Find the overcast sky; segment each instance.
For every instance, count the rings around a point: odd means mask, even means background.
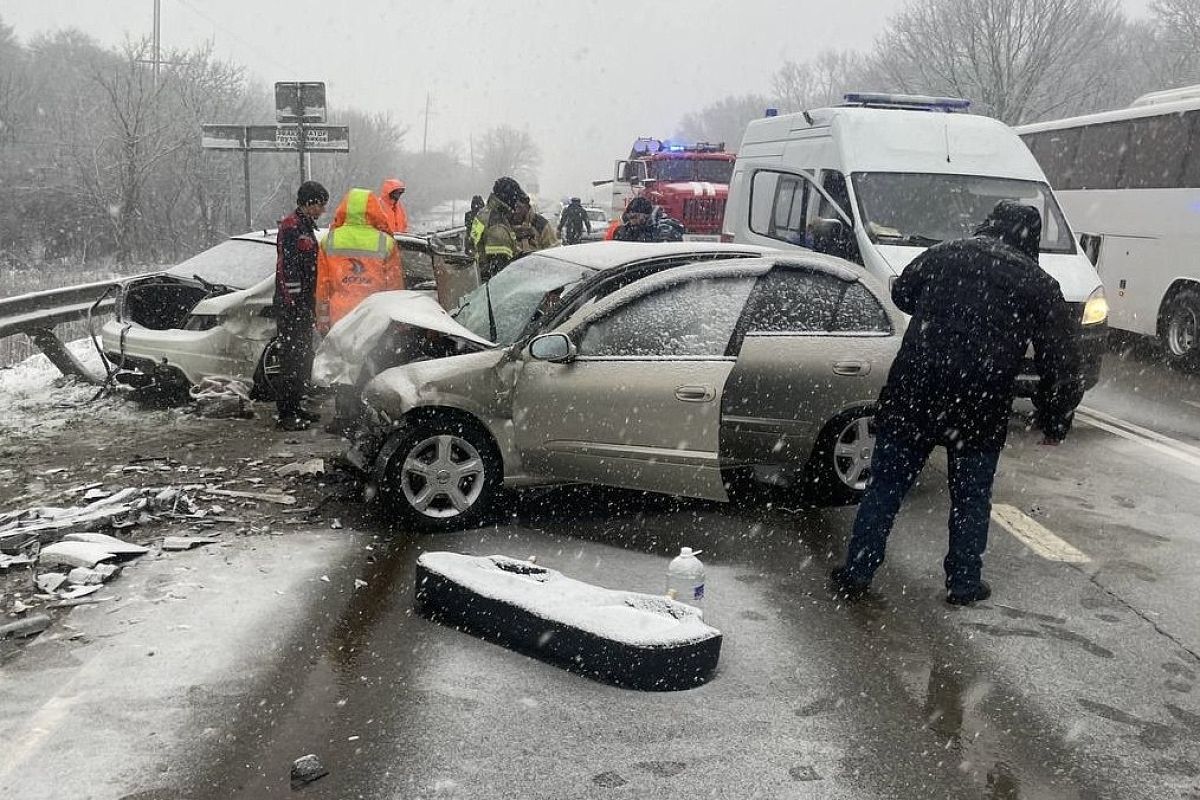
[[[671,135],[683,115],[729,95],[769,91],[771,75],[784,60],[805,60],[828,48],[868,48],[888,15],[901,5],[895,0],[692,0],[520,0],[501,3],[478,0],[354,0],[337,3],[308,0],[162,0],[162,47],[188,48],[212,39],[219,56],[238,62],[260,81],[325,80],[330,104],[388,113],[409,128],[406,149],[421,148],[426,94],[432,102],[428,136],[431,149],[456,141],[465,155],[469,138],[500,122],[528,130],[542,148],[542,194],[591,194],[590,180],[609,177],[614,160],[626,154],[635,137]],[[24,40],[39,32],[70,26],[81,28],[105,45],[151,35],[154,0],[0,0],[0,16]],[[1149,0],[1122,0],[1131,14],[1142,14]]]

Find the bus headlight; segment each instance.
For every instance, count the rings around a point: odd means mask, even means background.
[[[1102,285],[1092,292],[1085,304],[1083,313],[1082,324],[1087,325],[1099,324],[1106,321],[1109,312],[1109,308]]]

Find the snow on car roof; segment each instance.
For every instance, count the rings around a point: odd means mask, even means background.
[[[751,245],[739,245],[714,242],[675,242],[653,243],[610,241],[600,241],[558,247],[537,251],[539,256],[561,260],[598,270],[604,270],[638,261],[675,255],[700,254],[756,255],[777,252],[773,249]]]

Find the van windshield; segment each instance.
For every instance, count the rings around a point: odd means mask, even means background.
[[[1000,200],[1008,199],[1034,206],[1041,213],[1043,221],[1041,253],[1075,253],[1075,244],[1056,200],[1045,183],[983,176],[910,173],[858,172],[852,177],[865,228],[872,242],[879,244],[895,244],[927,247],[942,241],[970,236]]]

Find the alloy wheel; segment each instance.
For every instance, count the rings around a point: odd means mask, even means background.
[[[440,434],[423,439],[409,450],[401,467],[401,486],[405,499],[412,509],[429,518],[444,519],[459,516],[470,510],[480,498],[485,484],[485,464],[476,447],[462,437],[446,434]]]
[[[833,453],[834,469],[843,484],[856,491],[865,490],[870,474],[870,465],[875,445],[874,418],[870,416],[862,416],[849,421],[839,434],[835,442]]]

